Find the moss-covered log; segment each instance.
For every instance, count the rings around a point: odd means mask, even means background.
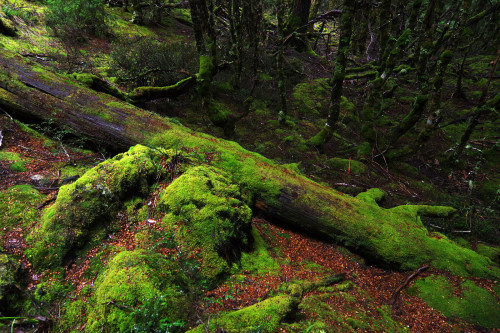
[[[123,150],[133,144],[140,143],[151,146],[182,148],[210,157],[208,163],[228,173],[232,181],[238,184],[251,206],[286,222],[289,227],[295,227],[344,245],[381,265],[401,269],[415,269],[428,262],[434,267],[449,270],[456,274],[491,277],[500,277],[500,271],[490,259],[457,245],[441,234],[428,232],[420,220],[419,215],[426,214],[445,216],[453,214],[454,210],[446,207],[404,206],[387,209],[379,207],[374,201],[382,195],[374,190],[356,198],[351,197],[314,182],[288,168],[278,165],[258,154],[247,151],[236,143],[189,130],[157,115],[132,106],[107,95],[90,91],[65,78],[49,72],[39,66],[17,56],[0,51],[0,107],[18,117],[47,120],[65,127],[98,143],[117,150]]]

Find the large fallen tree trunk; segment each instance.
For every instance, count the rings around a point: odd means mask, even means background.
[[[137,143],[168,148],[184,148],[204,156],[211,165],[225,170],[231,174],[234,182],[238,183],[253,207],[283,221],[288,225],[343,245],[361,254],[371,261],[387,267],[412,270],[428,262],[433,267],[448,270],[456,274],[489,277],[500,277],[500,271],[490,259],[455,244],[442,235],[428,232],[420,220],[419,215],[428,215],[445,217],[455,213],[454,209],[447,207],[419,206],[401,206],[390,209],[382,209],[375,203],[383,197],[383,191],[374,189],[352,198],[323,185],[318,184],[288,168],[278,165],[258,154],[247,151],[236,143],[220,139],[185,128],[157,115],[133,106],[108,95],[96,92],[78,85],[66,77],[55,74],[29,60],[3,50],[0,53],[0,108],[21,119],[47,121],[68,129],[114,151],[122,151]]]

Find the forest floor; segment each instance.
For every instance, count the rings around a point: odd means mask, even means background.
[[[386,190],[388,197],[382,205],[387,208],[402,204],[428,204],[451,205],[461,211],[460,219],[453,221],[422,220],[430,230],[447,232],[464,245],[476,249],[485,244],[497,245],[500,238],[500,214],[479,186],[471,189],[469,181],[479,184],[498,180],[498,165],[488,164],[482,156],[470,153],[453,172],[441,166],[440,155],[452,141],[456,141],[464,127],[464,122],[453,123],[437,133],[424,156],[411,156],[402,163],[378,163],[367,158],[357,162],[355,147],[360,141],[356,120],[350,112],[361,108],[366,94],[367,79],[347,81],[344,93],[346,100],[342,107],[342,124],[337,136],[321,152],[309,149],[304,143],[320,129],[326,116],[331,63],[290,51],[286,52],[290,119],[284,127],[277,122],[278,98],[276,82],[268,77],[273,71],[272,50],[264,50],[253,112],[236,124],[236,135],[233,139],[246,148],[282,163],[293,163],[300,172],[314,180],[351,195],[376,187]],[[414,272],[396,272],[372,266],[343,248],[310,237],[255,215],[253,225],[265,242],[275,265],[260,271],[242,271],[214,289],[204,291],[190,326],[207,321],[219,311],[239,309],[275,295],[280,288],[295,281],[306,280],[312,281],[338,274],[345,274],[345,281],[337,287],[309,292],[304,297],[306,301],[283,328],[286,332],[306,331],[318,319],[339,331],[382,331],[396,322],[414,332],[500,332],[471,324],[459,318],[449,318],[406,291],[414,285],[415,279],[396,292]],[[0,121],[3,137],[0,154],[0,192],[16,185],[29,184],[38,189],[44,198],[33,205],[38,212],[55,199],[60,185],[69,177],[82,175],[84,171],[110,157],[108,153],[83,150],[71,135],[42,124],[34,124],[37,129],[61,140],[48,139],[11,120],[7,114],[0,114]],[[110,40],[100,38],[90,39],[85,45],[66,49],[55,39],[46,39],[47,31],[35,25],[25,25],[24,44],[16,45],[18,51],[47,66],[51,66],[61,71],[79,70],[88,71],[110,80],[106,75],[113,46]],[[95,256],[105,254],[101,261],[106,262],[111,253],[102,250],[118,245],[132,251],[135,247],[134,231],[147,224],[154,228],[153,222],[144,221],[132,226],[123,221],[120,231],[87,253],[87,257],[65,268],[66,283],[75,285],[74,296],[95,280],[90,262]],[[192,92],[177,98],[152,101],[143,106],[172,118],[193,129],[222,137],[222,130],[212,125]],[[444,89],[445,100],[443,111],[451,120],[463,115],[454,111],[474,108],[480,86],[478,82],[487,74],[487,60],[471,59],[468,64],[480,68],[469,78],[468,101],[451,99],[452,86],[449,82]],[[34,290],[43,277],[36,274],[24,256],[26,231],[19,225],[11,225],[1,233],[0,245],[6,253],[18,255],[30,278],[29,289]],[[159,40],[188,40],[191,35],[190,28],[174,20],[168,26],[151,29],[127,25],[125,34],[154,36]],[[400,118],[408,111],[415,92],[406,76],[400,78],[396,97],[387,101],[384,117],[388,119]],[[236,114],[240,113],[242,102],[247,96],[224,88],[232,73],[222,71],[215,78],[215,99]],[[439,274],[452,283],[455,297],[461,298],[461,285],[466,279],[494,293],[499,288],[495,281],[481,279],[467,279],[434,270],[422,270],[418,278]],[[474,136],[470,146],[478,150],[490,149],[499,138],[500,120],[493,120]],[[128,22],[130,14],[111,9]],[[132,88],[130,84],[120,82],[116,85],[123,89]],[[89,59],[88,68],[78,66],[83,59]],[[60,305],[49,310],[56,318]],[[498,261],[498,251],[491,256]],[[298,327],[291,323],[308,323]],[[454,234],[450,231],[472,231]]]
[[[308,292],[303,298],[311,300],[311,307],[303,306],[289,319],[290,323],[300,321],[311,323],[318,319],[328,324],[328,328],[344,331],[353,327],[360,332],[381,331],[391,320],[401,324],[412,332],[500,332],[468,323],[458,318],[451,320],[428,305],[421,299],[406,292],[413,284],[414,272],[398,272],[367,265],[362,258],[351,253],[341,247],[323,242],[256,215],[251,222],[264,240],[275,264],[260,271],[242,271],[214,289],[205,291],[190,325],[195,325],[222,311],[240,309],[270,297],[284,286],[296,281],[317,281],[332,275],[343,274],[346,278],[339,287]],[[28,129],[4,115],[0,118],[4,123],[4,141],[1,152],[15,154],[23,164],[24,170],[12,170],[10,161],[0,160],[0,191],[12,186],[30,184],[44,194],[44,199],[35,209],[40,210],[55,199],[60,185],[65,177],[80,175],[87,169],[104,160],[103,155],[63,145]],[[137,244],[133,233],[152,221],[143,221],[132,226],[126,223],[128,217],[121,215],[121,230],[87,252],[86,257],[65,268],[66,284],[75,286],[73,297],[77,297],[84,287],[92,285],[96,276],[90,272],[91,260],[98,255],[100,261],[106,262],[111,254],[102,249],[118,247],[134,250]],[[18,255],[22,265],[29,272],[28,290],[36,290],[36,286],[44,277],[37,275],[24,255],[26,244],[24,240],[25,229],[20,225],[11,225],[1,234],[0,245],[7,253]],[[451,282],[460,297],[460,286],[466,279],[435,270],[422,269],[417,276],[421,278],[433,275],[443,275]],[[493,293],[496,281],[474,278],[474,282]],[[301,329],[292,325],[281,328],[282,332],[294,332]],[[48,311],[53,315],[59,311],[56,307]]]

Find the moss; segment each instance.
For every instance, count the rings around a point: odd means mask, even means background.
[[[277,216],[286,220],[290,226],[311,230],[310,223],[314,223],[314,230],[323,237],[348,247],[352,251],[365,256],[368,260],[387,267],[412,270],[431,260],[432,266],[448,270],[458,275],[491,277],[500,276],[500,270],[487,258],[467,249],[462,248],[444,237],[428,232],[420,221],[419,214],[435,214],[443,217],[454,213],[454,209],[428,206],[402,206],[390,209],[385,209],[339,193],[282,167],[260,155],[245,150],[236,143],[219,139],[200,133],[190,133],[173,125],[170,131],[162,133],[148,143],[155,146],[174,147],[181,141],[186,149],[195,149],[201,153],[211,153],[215,157],[210,164],[226,171],[234,182],[239,184],[242,192],[251,194],[252,202],[271,216]],[[283,207],[294,207],[293,211],[288,211]],[[306,216],[296,212],[307,212]]]
[[[356,198],[357,198],[371,204],[376,204],[382,200],[387,196],[386,192],[377,188],[373,188],[373,189],[368,190],[357,195]]]
[[[229,272],[230,264],[240,259],[240,250],[250,244],[250,228],[251,210],[244,202],[238,186],[232,183],[223,171],[211,167],[201,166],[191,168],[173,182],[161,193],[158,205],[161,210],[168,213],[162,222],[176,229],[176,238],[179,243],[194,255],[201,258],[201,272],[205,277],[212,279]]]
[[[424,279],[418,280],[413,287],[409,289],[409,293],[417,295],[432,307],[440,311],[446,316],[451,318],[456,317],[463,319],[469,322],[490,328],[500,328],[500,307],[495,296],[490,293],[489,291],[478,286],[473,282],[468,280],[462,283],[458,292],[460,296],[456,296],[457,292],[451,283],[443,276],[431,276]]]
[[[21,281],[20,267],[17,261],[13,260],[7,255],[0,252],[0,316],[15,316],[20,311],[22,304],[23,294],[19,288]]]
[[[209,106],[208,109],[208,114],[210,119],[213,123],[214,125],[219,126],[224,126],[227,122],[232,113],[231,108],[230,110],[229,106],[222,102],[216,101],[212,101]]]
[[[295,307],[295,303],[292,297],[287,295],[281,295],[267,299],[251,306],[235,311],[221,314],[216,318],[211,318],[209,324],[209,330],[222,329],[226,332],[248,332],[252,331],[267,332],[276,332],[281,322]],[[200,325],[194,329],[189,331],[190,333],[201,332],[205,332],[204,325]]]
[[[33,245],[26,254],[37,268],[59,267],[65,259],[66,255],[83,246],[92,238],[95,242],[100,237],[104,236],[110,227],[111,213],[117,209],[121,201],[131,195],[146,194],[157,170],[151,158],[153,153],[150,149],[140,145],[131,148],[127,153],[121,154],[96,166],[87,172],[74,183],[61,187],[55,203],[44,212],[41,228],[30,235],[28,240]]]
[[[329,97],[329,90],[328,79],[323,78],[300,83],[295,86],[292,94],[293,98],[293,104],[303,116],[319,116],[322,114],[326,113],[328,105],[325,101],[327,101]]]
[[[267,245],[256,229],[252,227],[252,234],[254,241],[253,247],[253,251],[249,252],[243,252],[241,256],[240,266],[241,270],[247,271],[251,273],[276,275],[280,273],[279,267],[280,267],[270,255],[267,248]]]
[[[21,161],[17,162],[16,162],[10,165],[11,170],[12,170],[16,172],[25,172],[26,170],[25,166],[25,162]]]
[[[30,185],[17,185],[0,192],[0,233],[11,230],[12,228],[19,227],[25,228],[34,221],[38,220],[41,214],[36,208],[43,200],[45,196],[40,193]]]
[[[347,172],[350,167],[350,172],[356,174],[361,174],[365,173],[367,169],[363,163],[359,162],[360,161],[338,158],[332,158],[328,160],[327,159],[326,164],[333,169],[338,170],[342,170]]]
[[[187,282],[176,262],[167,260],[161,255],[140,250],[119,252],[109,263],[104,273],[95,281],[95,296],[91,299],[88,311],[86,329],[93,332],[98,331],[125,332],[132,331],[135,326],[155,330],[160,328],[160,319],[165,319],[164,323],[172,323],[185,320],[191,305],[190,301],[184,289]],[[145,319],[144,314],[149,312],[155,316]]]
[[[477,247],[476,252],[490,259],[498,264],[500,264],[500,247],[496,246],[490,246],[483,244],[478,244]]]

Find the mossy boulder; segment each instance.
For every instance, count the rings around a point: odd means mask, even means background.
[[[492,329],[496,329],[500,328],[500,306],[497,300],[499,295],[494,295],[489,291],[480,287],[470,280],[465,281],[459,285],[458,290],[445,276],[430,276],[426,278],[418,280],[413,287],[409,288],[409,293],[419,296],[430,306],[440,311],[446,316],[451,318],[456,317],[463,319],[474,324],[480,325]]]
[[[158,206],[163,211],[167,213],[162,222],[175,230],[175,236],[177,241],[181,246],[200,259],[202,275],[208,278],[214,278],[229,271],[230,264],[240,259],[240,250],[249,246],[251,238],[251,227],[250,223],[252,212],[243,199],[238,186],[228,179],[228,175],[221,170],[208,166],[200,166],[191,168],[173,182],[161,193]]]
[[[225,332],[276,332],[282,320],[296,308],[297,304],[293,297],[288,295],[280,295],[265,300],[248,307],[235,311],[222,314],[218,317],[210,320],[208,329],[213,332],[217,329],[221,329]],[[202,324],[194,329],[187,332],[191,333],[207,331]]]
[[[6,254],[0,253],[0,316],[13,316],[17,314],[20,309],[21,304],[20,302],[23,298],[22,292],[18,287],[21,281],[21,277],[19,264],[13,260]]]
[[[141,250],[120,252],[109,262],[104,273],[98,277],[95,283],[95,293],[90,302],[87,318],[86,331],[92,332],[103,331],[108,332],[155,331],[170,331],[169,326],[175,327],[186,320],[192,305],[186,289],[188,282],[182,272],[181,268],[176,261],[167,259],[162,255]]]
[[[62,265],[75,250],[84,246],[88,242],[101,240],[112,228],[113,214],[128,197],[148,194],[149,187],[158,171],[152,158],[154,154],[152,150],[146,147],[138,145],[133,147],[126,153],[120,154],[109,160],[103,162],[87,172],[75,182],[60,188],[57,199],[53,205],[45,210],[41,223],[41,228],[36,228],[27,240],[33,245],[26,253],[36,268],[54,268]]]

